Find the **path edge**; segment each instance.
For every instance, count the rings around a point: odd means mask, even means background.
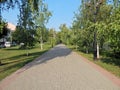
[[[119,87],[120,87],[120,78],[119,78],[110,72],[98,65],[88,59],[74,51],[74,52],[78,54],[82,59],[83,60],[87,63],[89,64],[98,71],[110,80],[116,85]]]

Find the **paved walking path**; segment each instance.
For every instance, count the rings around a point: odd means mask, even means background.
[[[85,61],[84,60],[83,58],[76,53],[67,48],[63,45],[58,45],[51,50],[47,52],[40,57],[38,58],[34,61],[28,64],[24,67],[13,74],[5,79],[1,82],[0,83],[0,90],[120,90],[120,87],[118,83],[118,85],[113,82],[98,70],[89,63]]]

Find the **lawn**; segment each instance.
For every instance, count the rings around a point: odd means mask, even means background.
[[[114,61],[114,58],[106,57],[100,56],[100,59],[98,61],[94,61],[93,58],[93,54],[87,54],[80,51],[75,50],[75,47],[73,46],[68,46],[69,48],[73,50],[79,54],[83,56],[89,60],[95,63],[108,71],[112,73],[116,76],[120,78],[120,65],[116,63],[112,62]]]
[[[7,48],[0,49],[0,59],[2,63],[0,66],[0,80],[4,79],[4,78],[14,72],[22,67],[26,64],[32,61],[39,56],[50,49],[50,45],[44,45],[44,50],[40,50],[40,47],[37,46],[32,49],[26,50],[20,50],[19,47],[15,47]],[[27,57],[27,52],[29,52],[29,54]]]

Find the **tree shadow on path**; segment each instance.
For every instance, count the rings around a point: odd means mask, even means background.
[[[61,44],[59,45],[58,45],[53,48],[39,57],[34,60],[33,62],[29,63],[22,68],[18,73],[24,72],[26,70],[32,67],[40,64],[45,63],[50,60],[53,60],[54,58],[61,57],[65,57],[69,55],[72,51],[73,50],[68,49],[65,45]]]

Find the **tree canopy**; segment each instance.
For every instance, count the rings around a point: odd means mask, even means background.
[[[119,0],[82,0],[81,3],[81,4],[74,16],[75,17],[72,24],[72,27],[68,28],[67,29],[65,25],[61,25],[60,28],[61,31],[60,32],[62,38],[61,39],[63,43],[68,44],[72,44],[76,46],[78,50],[81,50],[87,53],[89,53],[93,52],[94,40],[94,32],[96,32],[96,38],[97,46],[99,46],[100,47],[96,47],[99,49],[100,53],[101,54],[106,51],[113,54],[111,55],[118,58],[120,53],[120,17],[120,4]]]

